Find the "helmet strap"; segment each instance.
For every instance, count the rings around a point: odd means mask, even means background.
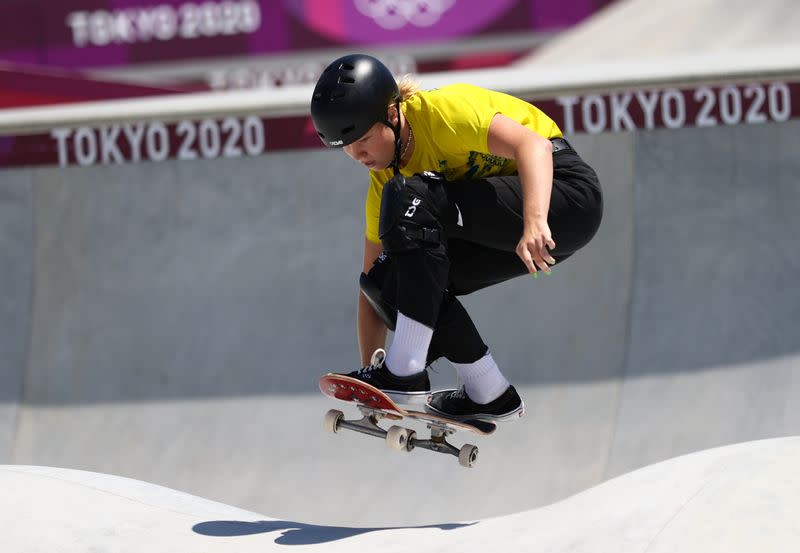
[[[398,100],[395,104],[397,115],[397,125],[391,125],[387,120],[387,124],[394,131],[395,139],[395,151],[393,160],[391,166],[395,175],[399,174],[399,167],[401,155],[401,122],[400,101]]]

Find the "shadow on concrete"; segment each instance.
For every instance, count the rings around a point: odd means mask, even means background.
[[[281,532],[280,536],[275,539],[275,543],[281,545],[313,545],[337,541],[368,533],[389,530],[402,530],[404,527],[361,528],[326,526],[299,523],[290,521],[276,520],[270,521],[245,522],[241,521],[210,521],[197,524],[193,528],[194,532],[201,535],[213,537],[236,537],[277,532]],[[426,528],[437,529],[446,531],[471,526],[478,522],[461,524],[450,524],[410,527],[416,529]]]

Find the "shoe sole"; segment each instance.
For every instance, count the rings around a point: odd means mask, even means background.
[[[427,398],[430,394],[430,391],[424,392],[404,392],[385,390],[380,390],[385,394],[393,401],[399,405],[423,406],[427,404]]]
[[[501,415],[495,415],[480,413],[476,414],[455,416],[437,409],[431,406],[426,404],[426,411],[446,418],[450,418],[456,421],[462,421],[475,420],[489,422],[510,422],[518,419],[524,416],[525,407],[522,401],[520,406],[512,411]]]

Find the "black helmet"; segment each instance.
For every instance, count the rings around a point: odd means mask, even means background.
[[[372,56],[361,54],[351,54],[335,60],[324,70],[315,87],[311,102],[311,114],[316,131],[324,143],[330,147],[340,147],[348,145],[362,137],[375,123],[382,122],[393,128],[387,118],[387,108],[394,102],[399,102],[399,92],[397,84],[392,74],[384,64]]]

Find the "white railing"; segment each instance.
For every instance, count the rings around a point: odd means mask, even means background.
[[[725,82],[800,77],[800,47],[762,48],[739,52],[729,52],[666,58],[580,65],[531,65],[509,68],[424,74],[419,77],[424,88],[432,88],[455,82],[467,82],[530,99],[580,92],[655,87],[660,85],[699,82]],[[291,87],[182,94],[134,99],[87,102],[77,104],[0,110],[0,135],[36,133],[59,127],[72,127],[136,121],[172,121],[244,115],[278,116],[307,115],[312,86]]]

